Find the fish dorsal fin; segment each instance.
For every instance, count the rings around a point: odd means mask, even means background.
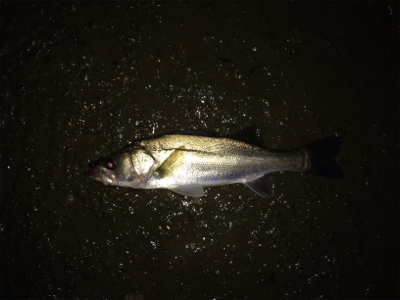
[[[172,188],[168,188],[171,190],[179,194],[190,197],[196,198],[204,196],[204,191],[202,186],[198,184],[192,184],[188,185],[185,185]]]
[[[194,129],[192,130],[183,131],[179,132],[178,132],[174,134],[187,135],[203,136],[214,137],[219,137],[219,135],[217,133],[210,131],[198,129]]]
[[[266,198],[264,197],[270,196],[274,196],[274,191],[272,178],[269,173],[255,180],[248,182],[244,184],[260,196]]]
[[[244,128],[236,133],[230,136],[230,138],[247,143],[256,146],[260,147],[264,147],[263,142],[258,133],[258,129],[254,126],[250,126]]]

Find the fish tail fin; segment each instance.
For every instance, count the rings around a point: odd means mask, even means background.
[[[339,150],[342,142],[340,137],[326,137],[311,143],[305,146],[304,147],[306,151],[308,159],[307,165],[304,173],[325,177],[334,178],[344,178],[344,172],[335,160],[335,157]]]

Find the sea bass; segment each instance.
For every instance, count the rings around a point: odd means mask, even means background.
[[[168,189],[185,196],[200,197],[204,195],[204,187],[218,186],[238,183],[242,183],[262,197],[274,195],[273,185],[270,174],[274,172],[293,171],[333,178],[341,178],[345,175],[334,159],[341,145],[341,137],[326,137],[301,147],[291,150],[265,149],[255,127],[248,127],[229,137],[223,137],[211,132],[196,130],[163,135],[137,141],[105,157],[90,163],[85,173],[92,178],[105,184],[142,189]]]

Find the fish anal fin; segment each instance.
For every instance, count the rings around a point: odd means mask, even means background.
[[[192,184],[190,185],[185,185],[172,188],[168,188],[171,190],[179,194],[190,197],[194,198],[198,198],[204,196],[204,191],[202,186],[197,184]]]
[[[244,184],[260,196],[262,197],[273,196],[275,195],[274,191],[272,178],[269,173],[255,180],[248,182]]]

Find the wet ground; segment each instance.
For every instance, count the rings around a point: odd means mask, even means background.
[[[1,298],[108,298],[119,299],[186,298],[398,298],[399,288],[399,12],[397,2],[139,2],[21,2],[1,1],[1,22]],[[89,162],[124,146],[134,139],[192,128],[212,129],[222,134],[234,132],[248,125],[256,125],[269,148],[291,149],[328,135],[344,134],[344,141],[337,159],[345,173],[345,179],[338,180],[288,173],[274,175],[276,197],[264,200],[242,185],[208,188],[201,205],[166,190],[138,190],[104,186],[81,175]]]

